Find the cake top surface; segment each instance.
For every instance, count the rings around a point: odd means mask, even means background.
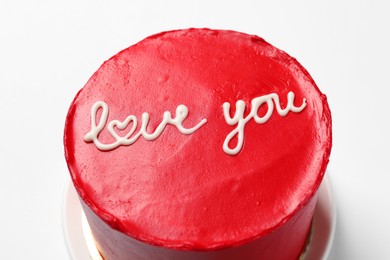
[[[331,148],[331,120],[326,98],[319,90],[308,73],[297,61],[258,37],[232,31],[201,29],[188,29],[161,33],[150,37],[122,51],[104,63],[77,95],[70,107],[66,122],[64,141],[66,158],[73,182],[80,196],[94,212],[113,228],[148,243],[174,248],[207,250],[237,245],[260,237],[282,225],[313,197],[324,175]]]

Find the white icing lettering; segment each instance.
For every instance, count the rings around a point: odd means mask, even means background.
[[[224,152],[230,155],[236,155],[242,149],[244,137],[244,129],[247,122],[253,118],[257,124],[262,124],[268,121],[272,114],[275,106],[277,111],[279,115],[283,117],[287,115],[289,111],[296,113],[301,112],[306,106],[306,99],[303,99],[302,105],[298,107],[294,106],[294,100],[295,96],[293,92],[289,92],[287,96],[287,104],[286,108],[282,109],[280,103],[279,96],[275,93],[270,94],[254,98],[251,102],[251,110],[249,114],[244,118],[245,105],[244,101],[240,100],[236,101],[236,110],[234,116],[230,118],[230,103],[226,102],[223,105],[223,111],[225,119],[228,125],[237,125],[235,129],[230,132],[227,136],[223,144],[223,148]],[[258,113],[259,108],[266,103],[267,105],[267,111],[265,115],[260,117]],[[236,147],[232,148],[228,147],[230,142],[234,136],[237,136],[237,143]]]
[[[96,101],[91,109],[91,129],[84,137],[84,142],[93,142],[98,149],[103,151],[112,150],[122,145],[127,146],[132,145],[140,136],[149,141],[157,139],[168,124],[173,125],[183,134],[192,134],[208,121],[206,119],[202,119],[198,124],[191,128],[185,128],[182,124],[187,117],[188,113],[188,108],[184,105],[177,106],[174,119],[169,111],[164,112],[162,121],[152,133],[147,133],[147,128],[149,121],[149,114],[145,112],[142,115],[142,121],[140,129],[138,133],[134,134],[137,127],[137,118],[133,115],[128,116],[124,121],[114,120],[111,121],[107,124],[109,109],[107,104],[103,101]],[[115,142],[106,144],[100,142],[98,136],[105,126],[107,130],[115,140]],[[121,130],[125,130],[132,122],[132,125],[125,136],[119,136],[115,129],[115,127]],[[102,111],[97,125],[96,123],[97,113],[100,108]]]

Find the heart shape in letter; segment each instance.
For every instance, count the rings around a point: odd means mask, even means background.
[[[125,141],[129,139],[132,136],[136,129],[137,125],[137,118],[133,115],[129,115],[124,121],[114,120],[110,121],[107,126],[107,129],[114,138],[118,141]],[[115,128],[119,129],[120,130],[124,130],[128,127],[131,122],[132,124],[132,125],[128,133],[124,136],[120,136],[115,130]],[[135,137],[135,139],[133,142],[137,139]]]

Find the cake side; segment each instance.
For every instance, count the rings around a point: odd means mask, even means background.
[[[186,250],[180,250],[157,246],[142,242],[136,239],[130,237],[112,228],[108,225],[89,208],[85,203],[81,202],[96,241],[96,245],[105,260],[113,259],[118,260],[142,260],[140,259],[179,260],[185,259],[192,260],[215,260],[219,259],[224,260],[255,259],[275,259],[286,260],[299,259],[305,252],[309,236],[313,213],[317,199],[315,196],[306,206],[301,209],[287,222],[282,226],[263,238],[254,240],[244,244],[217,250],[193,250],[191,247]]]

